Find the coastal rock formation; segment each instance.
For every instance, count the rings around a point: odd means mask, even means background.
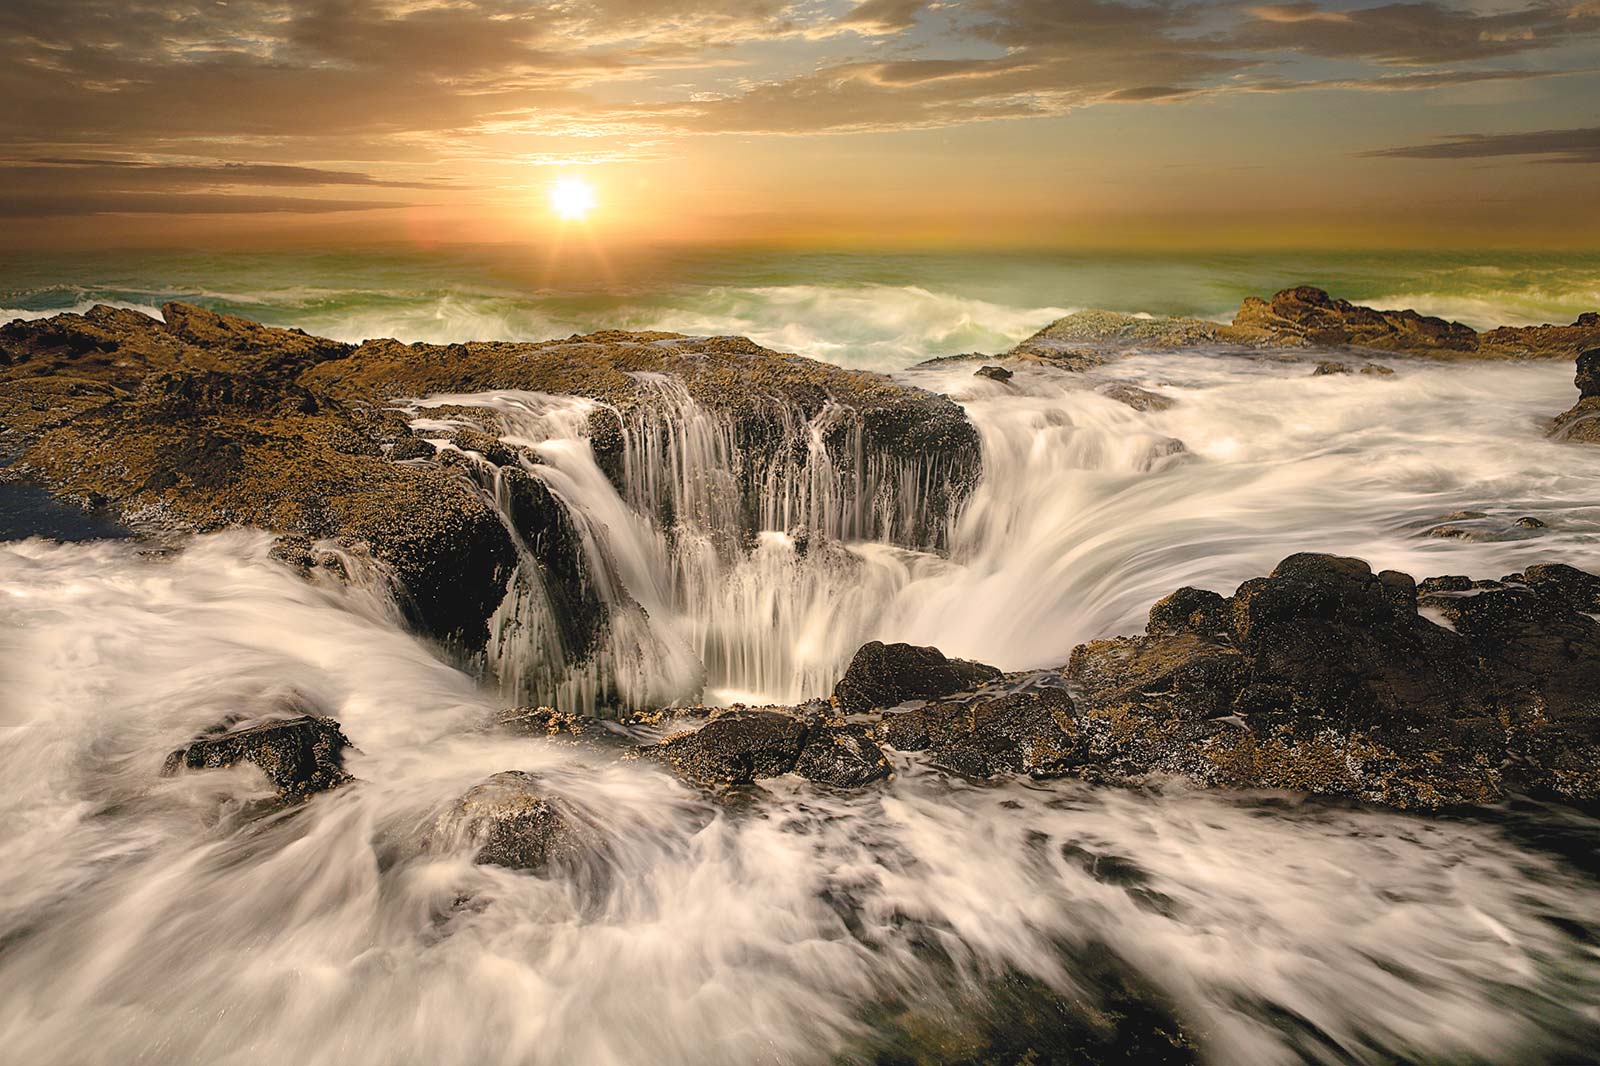
[[[351,745],[337,721],[328,717],[303,716],[293,719],[269,722],[243,729],[200,738],[169,755],[162,768],[162,776],[173,776],[182,771],[225,768],[247,761],[262,770],[284,798],[301,798],[336,787],[352,779],[343,767],[343,751]]]
[[[1581,314],[1572,324],[1498,328],[1480,333],[1462,324],[1408,310],[1380,310],[1338,299],[1313,286],[1295,286],[1266,298],[1246,297],[1230,324],[1181,316],[1136,315],[1094,310],[1074,313],[1052,323],[1020,343],[1003,357],[1010,363],[1037,362],[1076,372],[1104,363],[1111,354],[1131,349],[1222,348],[1374,351],[1390,354],[1447,358],[1564,359],[1600,343],[1600,311]],[[1324,360],[1318,373],[1341,373],[1353,366]],[[1382,374],[1389,368],[1370,363],[1360,368],[1363,373]]]
[[[976,483],[982,460],[976,433],[956,403],[875,375],[772,352],[739,338],[691,338],[675,334],[608,332],[537,344],[404,345],[387,339],[352,346],[175,303],[163,307],[164,321],[108,306],[0,328],[0,461],[14,459],[13,471],[61,496],[110,511],[147,534],[184,533],[247,525],[307,540],[329,539],[376,559],[392,578],[415,627],[445,644],[476,656],[490,640],[489,622],[526,553],[532,552],[562,623],[563,654],[580,661],[606,626],[606,611],[589,586],[578,534],[525,455],[498,440],[493,411],[458,407],[449,416],[476,425],[456,432],[446,452],[417,437],[392,402],[403,397],[514,388],[595,400],[591,443],[604,470],[621,484],[629,446],[654,447],[671,437],[687,403],[725,427],[745,497],[735,503],[753,530],[767,484],[808,484],[794,457],[820,448],[854,525],[839,535],[874,536],[915,547],[937,547],[949,513]]]
[[[1575,381],[1580,393],[1579,401],[1571,408],[1556,418],[1551,433],[1559,439],[1600,444],[1600,346],[1583,352],[1577,357]]]
[[[879,776],[819,775],[806,770],[813,743],[824,735],[875,765],[875,741],[957,775],[982,779],[1004,774],[1074,776],[1115,784],[1169,775],[1203,787],[1293,790],[1422,811],[1495,802],[1516,791],[1584,806],[1600,805],[1600,625],[1600,577],[1562,564],[1541,564],[1494,582],[1442,576],[1418,584],[1405,573],[1372,570],[1358,559],[1303,553],[1286,558],[1268,576],[1247,580],[1231,596],[1185,587],[1153,605],[1145,635],[1092,641],[1074,648],[1062,681],[1016,676],[997,686],[988,667],[936,686],[942,693],[918,698],[890,686],[871,696],[857,689],[849,734],[823,733],[808,708],[728,712],[650,749],[695,783],[721,786],[794,772],[849,788]],[[902,646],[866,645],[857,661],[876,664]],[[931,670],[961,662],[912,648]]]
[[[1490,802],[1517,788],[1584,804],[1600,800],[1600,776],[1593,757],[1600,740],[1600,702],[1588,695],[1600,679],[1600,625],[1572,605],[1588,585],[1565,570],[1542,572],[1535,586],[1517,574],[1492,589],[1447,590],[1432,582],[1419,603],[1454,623],[1451,630],[1419,614],[1418,589],[1411,577],[1389,570],[1375,575],[1361,560],[1298,554],[1283,561],[1269,577],[1250,580],[1226,600],[1187,590],[1183,596],[1196,610],[1157,608],[1146,636],[1091,642],[1074,650],[1068,676],[1081,691],[1077,724],[1088,743],[1090,776],[1113,778],[1151,772],[1176,773],[1206,785],[1289,788],[1418,809]]]

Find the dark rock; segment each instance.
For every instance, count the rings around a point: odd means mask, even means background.
[[[1042,777],[1062,774],[1081,760],[1072,699],[1064,689],[1050,688],[979,697],[962,702],[931,703],[910,711],[885,716],[877,729],[887,744],[900,751],[927,751],[932,764],[967,777],[985,778],[1004,773],[1024,773]]]
[[[859,724],[817,726],[808,731],[803,747],[793,767],[793,772],[812,781],[842,788],[858,788],[888,777],[892,771],[889,763],[867,729]]]
[[[751,783],[759,779],[779,776],[793,771],[806,741],[806,724],[789,714],[760,711],[735,711],[713,718],[695,731],[669,737],[659,744],[640,751],[661,758],[683,776],[700,784],[712,787]]]
[[[875,641],[862,646],[855,655],[845,673],[834,689],[834,696],[844,713],[859,713],[874,709],[892,707],[912,699],[936,699],[973,688],[1000,676],[1000,671],[990,666],[958,659],[948,659],[937,649],[900,643],[888,645]]]
[[[1566,564],[1535,564],[1524,569],[1522,577],[1523,581],[1541,595],[1553,598],[1580,612],[1600,612],[1600,577]]]
[[[1422,809],[1495,801],[1513,787],[1586,805],[1600,800],[1600,775],[1594,760],[1600,737],[1600,625],[1573,605],[1596,605],[1600,578],[1570,568],[1530,567],[1524,585],[1449,577],[1427,579],[1419,589],[1409,576],[1391,570],[1375,574],[1360,560],[1309,554],[1288,557],[1267,577],[1244,582],[1231,599],[1231,625],[1199,632],[1184,626],[1184,604],[1157,611],[1148,636],[1094,642],[1075,648],[1067,673],[1080,690],[1075,727],[1085,754],[1074,772],[1110,780],[1156,772],[1182,775],[1203,784],[1298,789]],[[1417,614],[1418,604],[1441,613],[1454,628],[1446,629]]]
[[[1125,383],[1114,383],[1100,390],[1101,394],[1137,410],[1147,412],[1158,412],[1167,410],[1173,407],[1177,401],[1158,393]]]
[[[1392,376],[1396,373],[1393,368],[1381,364],[1371,363],[1367,363],[1362,366],[1360,370],[1361,374],[1369,376]]]
[[[1331,361],[1323,361],[1316,364],[1311,376],[1346,375],[1352,373],[1353,368],[1346,363]]]
[[[336,787],[352,779],[343,769],[343,751],[350,746],[337,721],[327,717],[306,716],[273,722],[199,739],[167,756],[161,775],[170,777],[182,770],[217,769],[248,761],[262,770],[285,798],[298,798]]]
[[[1515,520],[1514,524],[1519,527],[1527,529],[1540,529],[1547,528],[1547,523],[1533,516],[1523,516]]]
[[[1012,371],[1004,367],[995,365],[985,365],[976,370],[974,376],[977,376],[1000,382],[1008,381],[1014,376]]]
[[[1593,348],[1578,355],[1576,362],[1575,383],[1580,392],[1580,398],[1589,398],[1600,397],[1600,348]]]
[[[1463,325],[1409,311],[1381,311],[1332,298],[1323,290],[1310,286],[1301,286],[1277,292],[1270,300],[1246,299],[1232,324],[1232,331],[1261,333],[1279,342],[1294,341],[1317,347],[1353,346],[1398,351],[1438,351],[1471,352],[1479,349],[1478,333]],[[1345,373],[1349,367],[1328,372]]]
[[[535,775],[518,770],[496,773],[468,791],[437,822],[428,842],[432,847],[473,847],[475,862],[545,875],[577,869],[601,850],[600,837],[572,804],[546,793]]]
[[[919,712],[929,721],[934,738],[928,749],[931,764],[964,776],[982,779],[1004,773],[1024,773],[1041,777],[1060,775],[1084,759],[1075,724],[1073,700],[1064,689],[1041,689],[978,699],[958,704],[936,704]]]
[[[1218,633],[1227,630],[1231,623],[1231,606],[1225,598],[1214,592],[1185,586],[1157,602],[1150,610],[1147,631],[1151,636],[1183,632],[1204,633]]]

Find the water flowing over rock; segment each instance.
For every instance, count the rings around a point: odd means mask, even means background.
[[[474,862],[539,874],[572,873],[601,851],[597,833],[570,804],[546,793],[536,775],[521,771],[503,771],[474,786],[447,812],[441,815],[429,838],[429,847],[470,847]]]
[[[23,454],[17,469],[63,496],[107,506],[140,529],[160,535],[247,525],[341,546],[379,561],[416,627],[494,674],[514,698],[591,711],[696,700],[708,682],[793,691],[831,680],[843,647],[809,665],[749,631],[759,574],[790,574],[783,609],[798,627],[843,586],[822,574],[876,568],[886,580],[903,580],[840,542],[861,541],[939,551],[982,468],[976,432],[954,402],[883,378],[776,353],[740,339],[611,332],[540,344],[403,345],[389,340],[345,345],[172,303],[161,320],[107,308],[8,325],[0,333],[0,415]]]
[[[343,752],[350,744],[337,721],[327,717],[303,716],[293,719],[269,722],[196,740],[169,755],[162,769],[162,776],[172,776],[180,772],[227,768],[246,761],[258,767],[286,798],[300,798],[336,787],[352,779],[343,767]]]

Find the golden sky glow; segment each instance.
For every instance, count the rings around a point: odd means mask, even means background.
[[[537,240],[582,217],[596,239],[841,244],[1361,245],[1600,244],[1600,6],[1591,1],[1368,4],[1324,0],[1254,5],[1096,0],[170,0],[9,0],[0,7],[0,211],[9,243]]]

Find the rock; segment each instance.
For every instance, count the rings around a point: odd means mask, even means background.
[[[1312,376],[1346,375],[1352,373],[1352,368],[1349,364],[1331,361],[1323,361],[1316,364]]]
[[[793,772],[812,781],[841,788],[858,788],[886,778],[891,774],[890,764],[868,730],[859,724],[817,726],[808,731],[804,744],[793,768]]]
[[[1576,361],[1575,383],[1580,392],[1580,399],[1600,397],[1600,346],[1580,353]]]
[[[506,731],[525,735],[554,737],[564,734],[574,737],[583,737],[599,734],[601,730],[597,719],[582,714],[560,711],[550,707],[519,707],[500,712],[496,719],[496,724]]]
[[[1523,516],[1515,520],[1514,525],[1526,529],[1540,529],[1547,528],[1547,524],[1538,518],[1531,516]]]
[[[713,718],[697,730],[672,736],[650,748],[641,749],[641,753],[661,758],[683,776],[702,785],[716,787],[751,783],[759,779],[780,776],[794,770],[806,741],[807,729],[805,723],[788,714],[766,711],[734,711]]]
[[[1551,431],[1555,438],[1590,443],[1600,443],[1600,348],[1593,348],[1578,355],[1575,382],[1580,392],[1580,398],[1574,406],[1555,419]]]
[[[929,758],[931,764],[966,777],[986,778],[1005,773],[1023,773],[1039,777],[1059,776],[1084,758],[1075,723],[1073,701],[1064,689],[1038,689],[950,704],[935,704],[911,713],[924,717],[930,735]]]
[[[163,765],[162,776],[172,776],[181,771],[224,768],[248,761],[262,770],[284,798],[301,798],[317,792],[329,790],[353,779],[343,770],[343,752],[350,745],[337,721],[327,717],[303,716],[293,719],[274,721],[214,736],[203,737],[170,754]]]
[[[1176,401],[1158,393],[1125,383],[1115,383],[1101,389],[1101,394],[1135,409],[1146,412],[1158,412],[1167,410],[1175,405]]]
[[[1362,366],[1360,370],[1360,374],[1371,376],[1393,376],[1396,371],[1392,368],[1381,364],[1371,363],[1367,363]]]
[[[450,810],[440,817],[428,839],[431,847],[473,847],[474,862],[544,875],[576,869],[600,850],[599,837],[570,803],[544,792],[536,775],[521,771],[506,771],[494,774],[465,793]]]
[[[875,640],[859,648],[844,675],[836,685],[833,694],[841,710],[847,714],[894,706],[912,699],[936,699],[969,689],[1000,676],[1000,671],[990,666],[958,659],[947,659],[938,649],[899,643],[886,645]]]
[[[1581,612],[1600,612],[1600,577],[1566,564],[1535,564],[1525,568],[1522,576],[1524,582],[1542,596],[1560,601],[1573,610]]]
[[[1279,343],[1296,342],[1313,347],[1359,347],[1408,352],[1475,352],[1479,346],[1477,333],[1464,325],[1410,311],[1381,311],[1332,298],[1323,290],[1310,286],[1301,286],[1277,292],[1270,300],[1247,298],[1232,322],[1231,333],[1253,335]],[[1326,372],[1347,373],[1349,366]]]
[[[1081,369],[1105,361],[1107,352],[1140,348],[1248,348],[1367,349],[1405,355],[1450,358],[1564,359],[1600,343],[1600,313],[1585,313],[1569,326],[1502,327],[1480,334],[1465,325],[1407,310],[1378,310],[1331,297],[1323,290],[1309,285],[1281,290],[1269,298],[1248,297],[1228,325],[1193,318],[1129,315],[1098,311],[1079,312],[1056,321],[1018,345],[1009,356],[1054,363],[1083,358]],[[1353,369],[1348,363],[1330,361],[1316,373],[1343,373]],[[1385,376],[1392,369],[1375,363],[1360,366],[1360,373]]]
[[[982,377],[999,382],[1009,381],[1014,375],[1012,370],[996,365],[985,365],[976,370],[974,376]]]
[[[515,450],[490,434],[470,429],[463,429],[456,432],[451,439],[451,443],[462,450],[479,454],[488,462],[495,466],[514,466],[518,464],[518,457]]]
[[[1227,630],[1230,623],[1230,602],[1218,593],[1190,587],[1183,587],[1158,602],[1150,609],[1147,630],[1150,635],[1157,635],[1184,632],[1203,633],[1219,633]]]
[[[423,438],[408,434],[398,438],[388,451],[388,458],[393,461],[399,461],[434,458],[437,450]]]
[[[1530,567],[1522,585],[1443,576],[1417,585],[1405,573],[1372,571],[1360,560],[1304,553],[1286,558],[1268,577],[1246,580],[1228,601],[1228,625],[1217,626],[1217,600],[1185,589],[1157,606],[1147,636],[1092,642],[1074,649],[1067,675],[1078,688],[1075,724],[1081,756],[1073,772],[1105,780],[1174,773],[1203,785],[1290,788],[1423,810],[1496,801],[1513,787],[1583,805],[1600,801],[1600,697],[1600,625],[1573,606],[1599,603],[1600,578],[1571,568]],[[1452,631],[1418,614],[1419,605],[1444,616]]]

